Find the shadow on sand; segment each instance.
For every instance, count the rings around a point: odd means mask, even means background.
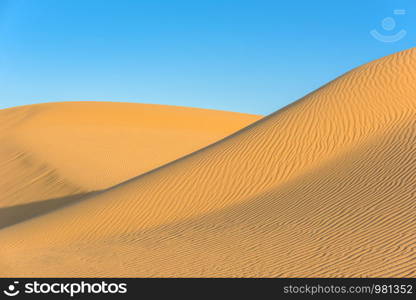
[[[74,204],[82,201],[89,197],[98,193],[99,192],[88,192],[90,193],[77,194],[63,197],[44,200],[25,204],[2,208],[0,208],[0,230],[2,229],[30,219]]]

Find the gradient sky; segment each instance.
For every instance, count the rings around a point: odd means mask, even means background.
[[[416,40],[416,0],[277,1],[211,0],[190,1],[168,0],[162,1],[116,0],[0,0],[0,108],[43,102],[72,101],[113,101],[155,103],[209,108],[263,114],[268,114],[294,101],[354,67],[389,54],[412,47]],[[392,35],[405,29],[408,35],[394,43],[384,43],[372,37],[369,32],[374,29],[385,35]],[[383,29],[382,20],[392,16],[397,23],[395,29],[389,18]],[[394,9],[406,9],[406,15],[394,15]]]

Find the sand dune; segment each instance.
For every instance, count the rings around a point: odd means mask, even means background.
[[[271,277],[280,276],[301,277],[324,276],[335,277],[402,276],[415,277],[416,271],[416,114],[416,50],[412,49],[370,63],[348,73],[293,104],[263,119],[216,143],[147,173],[139,172],[135,178],[121,166],[116,170],[123,176],[103,180],[103,187],[113,183],[113,187],[76,198],[76,204],[14,224],[0,231],[0,276],[136,276]],[[63,168],[73,183],[80,177],[93,189],[101,184],[91,173],[78,176],[67,167]],[[64,163],[53,159],[55,148],[46,154],[57,165],[78,162],[74,156]],[[32,135],[34,142],[26,147],[40,156],[43,149],[35,149],[36,135]],[[91,153],[86,152],[78,172]],[[128,173],[131,179],[118,184]],[[105,170],[112,171],[112,165]]]
[[[149,171],[208,145],[258,120],[259,116],[209,110],[156,105],[132,104],[127,103],[71,102],[34,105],[14,108],[0,111],[0,140],[2,146],[0,150],[0,208],[11,205],[33,202],[75,194],[83,194],[108,188],[135,176]]]

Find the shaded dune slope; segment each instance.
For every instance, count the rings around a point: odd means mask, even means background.
[[[29,195],[32,200],[54,194],[49,189],[61,190],[63,195],[74,192],[101,190],[122,182],[140,173],[144,173],[214,142],[259,119],[259,116],[218,111],[168,106],[123,103],[77,102],[30,105],[0,111],[0,140],[2,146],[0,150],[0,192],[0,207],[16,198],[22,203],[30,200],[21,200]]]
[[[85,197],[82,202],[40,217],[31,219],[0,231],[0,240],[5,247],[0,248],[0,275],[39,276],[280,276],[304,277],[313,276],[415,276],[416,256],[415,247],[416,207],[416,50],[412,49],[370,63],[348,73],[302,99],[219,142],[160,168],[117,185],[105,191]]]
[[[82,200],[84,196],[103,190],[139,174],[144,173],[210,144],[234,132],[259,119],[259,116],[219,111],[169,106],[124,103],[76,102],[33,105],[0,110],[0,229],[30,218]]]

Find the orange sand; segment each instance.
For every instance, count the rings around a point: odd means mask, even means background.
[[[177,159],[219,140],[259,119],[258,116],[219,111],[169,106],[124,103],[94,102],[69,102],[34,105],[0,110],[0,203],[0,207],[27,203],[75,194],[83,194],[108,188]]]
[[[416,49],[411,49],[357,68],[295,103],[212,145],[159,168],[154,168],[210,143],[259,118],[238,114],[161,107],[142,122],[136,119],[142,108],[133,104],[126,110],[117,104],[107,107],[94,103],[50,104],[0,111],[1,129],[1,171],[12,172],[6,183],[0,182],[0,205],[6,203],[3,214],[10,217],[16,208],[10,201],[18,204],[44,200],[40,195],[47,192],[63,195],[72,205],[57,207],[0,229],[0,276],[92,276],[275,277],[371,277],[416,277]],[[151,149],[130,141],[127,137],[144,141]],[[191,143],[185,147],[176,143],[180,138]],[[42,162],[38,165],[26,163],[26,159]],[[25,194],[23,198],[12,198],[15,193]],[[107,118],[114,110],[119,118]],[[38,113],[43,107],[51,112]],[[189,119],[176,116],[183,112]],[[201,116],[207,117],[201,126]]]

